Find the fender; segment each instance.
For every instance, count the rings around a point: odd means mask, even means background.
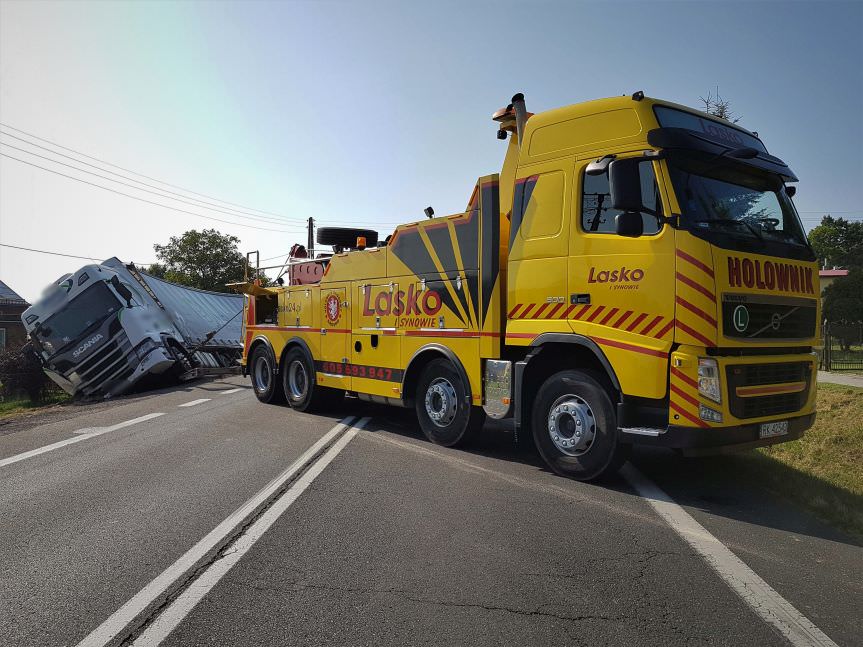
[[[272,344],[268,338],[262,335],[257,335],[251,342],[249,346],[249,351],[247,357],[251,357],[253,349],[259,344],[263,344],[268,348],[270,355],[273,360],[273,374],[275,375],[278,370],[278,366],[276,356]],[[248,362],[243,368],[243,372],[244,376],[248,374]]]
[[[531,344],[531,347],[539,347],[546,343],[567,343],[582,346],[591,350],[605,370],[614,387],[617,391],[621,391],[620,384],[612,366],[602,350],[596,342],[589,338],[575,333],[544,333],[535,338]]]
[[[418,349],[411,357],[406,366],[401,386],[403,400],[413,399],[413,394],[405,394],[405,384],[407,376],[411,374],[411,368],[415,360],[422,354],[428,351],[435,351],[449,360],[453,364],[465,387],[468,404],[472,404],[472,396],[470,384],[465,370],[461,362],[452,350],[438,343],[430,343]]]
[[[290,351],[292,346],[296,345],[302,350],[313,368],[315,367],[314,357],[306,341],[299,337],[293,337],[288,340],[282,352],[282,355],[279,361],[280,366],[286,354]]]
[[[562,343],[578,345],[590,350],[604,368],[609,379],[616,390],[621,393],[620,383],[610,363],[601,348],[590,338],[574,333],[542,333],[531,342],[532,352],[522,361],[516,362],[513,367],[514,382],[513,389],[513,415],[515,426],[517,430],[522,427],[523,417],[522,407],[523,399],[521,395],[524,371],[530,359],[540,352],[544,344],[551,343]]]

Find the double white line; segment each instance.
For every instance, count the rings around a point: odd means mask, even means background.
[[[337,425],[259,492],[247,501],[175,562],[166,569],[79,643],[77,647],[104,647],[116,644],[144,628],[131,645],[138,647],[158,645],[169,635],[200,601],[293,503],[368,422],[368,416],[353,424],[355,417],[348,417]],[[158,613],[154,613],[161,605],[165,605]]]

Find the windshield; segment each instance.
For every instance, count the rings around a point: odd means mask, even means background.
[[[39,343],[49,354],[53,355],[64,347],[80,338],[87,330],[122,308],[121,304],[104,282],[100,281],[64,305],[62,309],[37,327],[35,335]]]
[[[675,152],[668,160],[672,183],[682,212],[682,225],[697,235],[710,239],[723,246],[733,246],[735,242],[745,241],[745,246],[757,251],[766,246],[789,245],[809,251],[808,243],[796,211],[779,177],[736,162],[730,158],[723,158],[692,152]]]

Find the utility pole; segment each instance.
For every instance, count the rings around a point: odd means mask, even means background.
[[[314,224],[314,219],[311,217],[309,217],[307,227],[308,231],[307,246],[307,250],[310,258],[314,258],[313,252],[314,246],[314,234],[313,230]]]

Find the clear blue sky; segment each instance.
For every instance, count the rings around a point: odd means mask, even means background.
[[[741,124],[760,133],[770,151],[788,161],[801,179],[796,201],[808,227],[824,212],[863,219],[863,3],[697,2],[390,3],[304,2],[1,2],[0,9],[0,121],[142,173],[219,198],[296,218],[390,227],[397,221],[418,218],[430,203],[439,215],[463,210],[476,177],[499,170],[503,152],[489,115],[522,90],[532,111],[643,89],[647,94],[690,105],[717,87],[742,117]],[[0,167],[0,238],[6,243],[70,253],[153,261],[152,245],[208,221],[113,195],[4,158]],[[46,283],[84,263],[0,248],[0,278],[32,300]],[[209,223],[242,239],[241,247],[273,256],[304,236],[295,221],[289,234]],[[54,165],[6,148],[5,152],[66,172]]]

